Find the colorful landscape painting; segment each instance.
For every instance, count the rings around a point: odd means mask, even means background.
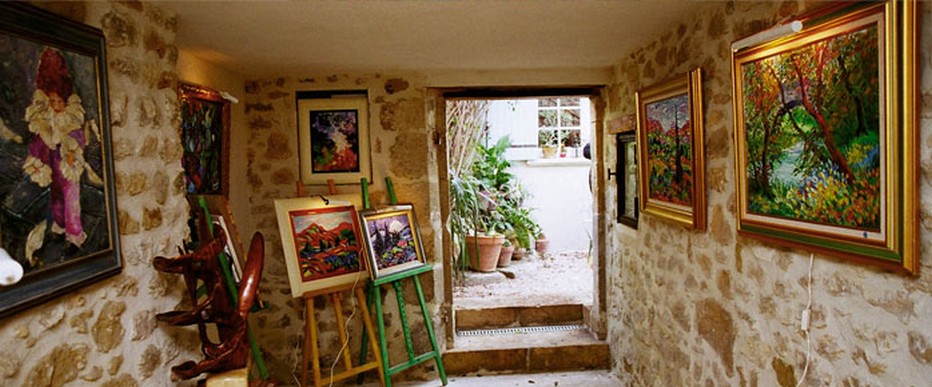
[[[823,39],[794,49],[741,64],[743,99],[742,103],[745,147],[746,201],[746,211],[753,214],[866,231],[879,231],[881,226],[884,150],[881,143],[882,108],[880,103],[878,27],[872,23],[851,31]]]
[[[645,118],[648,160],[648,188],[649,198],[676,205],[691,206],[693,201],[692,194],[693,177],[692,164],[692,132],[690,118],[688,94],[682,94],[645,104]]]
[[[289,215],[292,225],[294,245],[302,282],[309,282],[321,279],[360,271],[360,249],[358,231],[357,215],[352,206],[342,206],[319,209],[290,211]]]
[[[377,269],[384,269],[410,262],[417,261],[418,257],[416,245],[417,242],[413,233],[407,213],[396,213],[384,217],[365,219],[366,230]]]
[[[317,173],[339,172],[360,172],[359,151],[358,110],[327,110],[323,111],[311,110],[310,115],[310,131],[312,172]]]

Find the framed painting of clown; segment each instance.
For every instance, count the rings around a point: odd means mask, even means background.
[[[0,318],[4,317],[58,295],[120,272],[122,266],[117,228],[106,77],[104,38],[100,31],[24,4],[4,3],[0,5],[0,57],[8,59],[0,63],[0,217]]]

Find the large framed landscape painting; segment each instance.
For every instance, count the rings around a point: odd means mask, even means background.
[[[300,297],[313,292],[344,284],[360,281],[366,276],[365,253],[359,226],[359,218],[354,206],[350,203],[326,202],[320,198],[296,198],[275,200],[275,205],[289,279],[293,297]]]
[[[738,232],[742,235],[860,261],[867,261],[905,272],[917,273],[919,264],[918,195],[917,180],[918,158],[916,74],[916,2],[888,2],[833,5],[802,17],[805,28],[796,35],[735,52],[733,60]]]
[[[413,206],[408,204],[403,204],[378,209],[364,210],[360,214],[370,265],[370,275],[373,280],[395,273],[401,272],[423,266],[425,262],[419,231]]]
[[[361,178],[365,177],[371,181],[368,121],[368,97],[364,94],[337,94],[322,96],[307,93],[298,93],[297,107],[298,115],[298,132],[301,179],[305,185],[326,185],[330,179],[337,184],[358,184]]]
[[[637,147],[639,154],[638,167],[640,186],[640,208],[642,213],[651,214],[696,230],[704,230],[706,221],[704,158],[704,141],[701,84],[701,69],[697,68],[682,76],[640,90],[636,93],[638,133]]]
[[[119,272],[122,268],[117,227],[107,90],[105,43],[101,31],[19,3],[1,3],[0,8],[0,132],[0,247],[10,254],[11,260],[0,259],[3,268],[21,268],[23,275],[15,284],[4,281],[5,286],[0,286],[0,318]]]

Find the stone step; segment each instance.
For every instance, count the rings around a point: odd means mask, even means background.
[[[611,367],[611,357],[607,343],[597,340],[589,331],[582,327],[576,329],[548,332],[518,333],[468,336],[458,335],[455,342],[455,348],[449,349],[443,356],[444,366],[447,373],[451,375],[547,372],[561,370],[582,370],[607,369]]]
[[[455,310],[456,322],[457,331],[523,326],[535,326],[577,324],[584,322],[584,306],[579,304],[564,304],[562,305],[525,306],[514,306],[487,308],[464,308]]]

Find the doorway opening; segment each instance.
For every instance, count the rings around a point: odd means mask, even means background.
[[[603,269],[598,244],[602,237],[598,225],[598,188],[593,178],[599,164],[595,152],[598,134],[597,88],[538,91],[509,93],[447,93],[442,96],[446,133],[446,158],[439,167],[445,172],[449,188],[444,219],[451,225],[447,263],[451,268],[445,282],[446,304],[452,317],[465,310],[486,310],[507,308],[574,307],[591,315],[579,320],[601,325],[598,311]],[[471,237],[479,234],[497,235],[515,249],[509,260],[507,253],[495,253],[498,263],[490,265],[471,255],[468,250],[483,250]],[[449,322],[455,326],[447,329],[448,345],[452,345],[457,333],[472,328],[455,317]],[[463,213],[460,201],[475,200],[475,207]],[[522,214],[531,224],[520,225]]]

